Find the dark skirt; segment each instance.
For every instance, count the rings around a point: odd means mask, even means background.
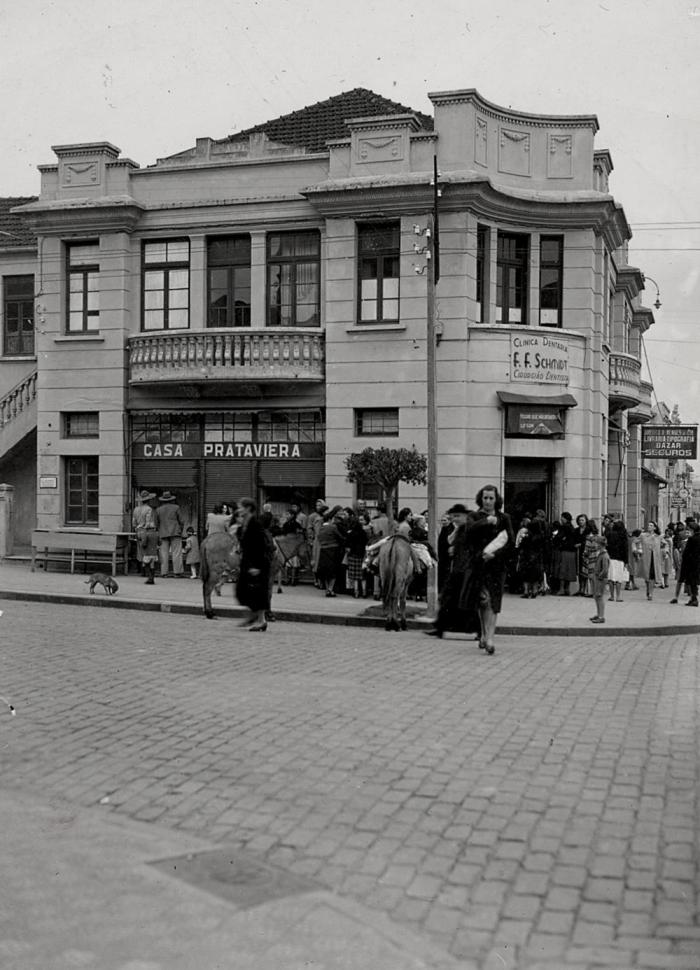
[[[318,577],[323,580],[337,577],[342,561],[344,555],[344,551],[342,547],[327,546],[319,549],[318,563],[316,572]]]
[[[269,574],[262,572],[256,576],[251,576],[242,570],[236,585],[236,596],[240,604],[255,612],[269,608]]]

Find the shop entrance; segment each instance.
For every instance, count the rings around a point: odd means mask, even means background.
[[[553,467],[553,463],[545,459],[506,458],[504,472],[504,506],[511,518],[516,531],[524,515],[533,514],[539,509],[545,510],[548,522],[551,518]]]

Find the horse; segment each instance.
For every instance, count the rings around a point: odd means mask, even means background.
[[[409,541],[401,535],[394,535],[381,545],[379,553],[379,570],[385,619],[385,630],[390,631],[406,630],[406,598],[408,587],[414,575],[414,561]]]
[[[227,532],[213,534],[205,538],[200,545],[200,577],[202,581],[204,609],[205,618],[211,619],[215,618],[212,607],[211,596],[214,590],[219,597],[222,584],[229,579],[236,580],[240,569],[240,554],[238,540]]]
[[[273,537],[276,550],[272,563],[271,570],[272,582],[277,584],[277,593],[283,593],[281,583],[283,571],[290,567],[292,573],[292,584],[296,585],[296,570],[300,568],[306,568],[310,566],[310,558],[308,545],[303,533],[291,533]]]

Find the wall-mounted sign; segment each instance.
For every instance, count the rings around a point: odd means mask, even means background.
[[[58,486],[58,480],[56,476],[40,476],[39,481],[39,488],[56,489]]]
[[[204,458],[242,460],[303,460],[324,458],[324,443],[314,442],[176,442],[167,440],[148,442],[134,442],[132,455],[133,459],[189,459],[194,460]]]
[[[691,459],[697,459],[697,425],[644,425],[642,429],[642,458]]]
[[[564,339],[527,332],[522,334],[512,333],[510,351],[510,381],[515,382],[568,385],[569,381],[569,345]]]
[[[561,408],[554,407],[530,406],[513,404],[507,406],[506,434],[511,435],[524,435],[534,437],[542,437],[563,436],[564,432]]]

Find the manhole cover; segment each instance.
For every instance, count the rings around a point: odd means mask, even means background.
[[[317,890],[319,886],[309,879],[266,864],[245,853],[217,849],[160,860],[149,863],[152,867],[165,874],[179,878],[192,885],[225,899],[243,909],[250,908],[275,899]]]

